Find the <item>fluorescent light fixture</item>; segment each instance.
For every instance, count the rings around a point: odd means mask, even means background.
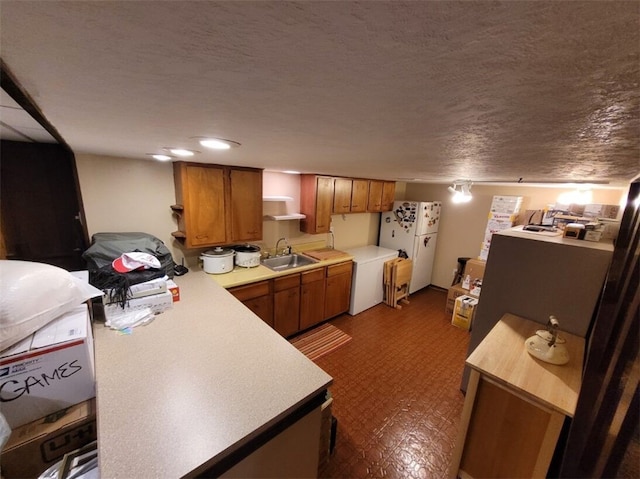
[[[184,157],[188,157],[193,156],[195,152],[191,150],[179,148],[168,148],[169,152],[177,156]]]
[[[173,157],[163,154],[152,154],[151,156],[155,159],[161,161],[168,161],[172,159]]]
[[[452,186],[448,187],[448,191],[452,194],[452,203],[466,203],[472,200],[472,196],[470,190],[472,185],[471,181],[455,181]]]
[[[201,145],[207,148],[218,150],[226,150],[240,146],[240,143],[233,141],[225,139],[218,138],[196,137]]]
[[[286,171],[282,171],[282,173],[291,174],[298,174],[299,176],[300,172],[299,171],[289,170],[284,170]]]

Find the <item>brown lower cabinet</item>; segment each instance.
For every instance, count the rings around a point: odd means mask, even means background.
[[[283,336],[287,337],[313,326],[323,321],[348,311],[350,300],[352,262],[350,261],[297,273],[294,273],[267,280],[231,288],[228,291]]]
[[[283,336],[287,337],[299,331],[300,301],[300,273],[289,275],[273,279],[274,298],[273,296],[274,312],[274,329]]]
[[[259,317],[266,322],[269,326],[274,327],[273,302],[271,288],[271,281],[267,280],[232,288],[228,290],[240,301]]]
[[[299,329],[303,330],[322,322],[325,318],[324,312],[325,298],[325,274],[326,268],[320,268],[302,273],[301,282],[300,320]]]
[[[330,318],[349,310],[352,275],[352,261],[348,262],[327,266],[325,298],[325,318]]]

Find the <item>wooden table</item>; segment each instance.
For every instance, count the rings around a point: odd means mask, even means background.
[[[477,477],[507,478],[520,477],[545,477],[565,419],[573,417],[580,389],[584,349],[584,338],[561,332],[560,336],[565,339],[570,357],[569,363],[562,366],[549,364],[534,358],[525,350],[525,340],[544,327],[540,324],[511,314],[505,314],[465,362],[472,370],[465,400],[457,444],[453,456],[449,476],[463,479]]]

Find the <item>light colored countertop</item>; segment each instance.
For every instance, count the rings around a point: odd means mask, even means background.
[[[512,314],[505,314],[468,358],[466,364],[500,383],[515,389],[526,396],[530,397],[569,417],[574,415],[581,384],[584,349],[584,338],[560,331],[559,336],[565,339],[570,359],[569,363],[561,366],[547,363],[533,357],[526,351],[525,340],[544,327],[540,324]]]
[[[278,277],[299,272],[306,271],[320,267],[352,260],[352,256],[346,253],[341,257],[324,260],[305,266],[279,272],[274,271],[262,265],[251,268],[235,267],[231,272],[220,274],[208,274],[208,276],[224,288],[229,288]]]
[[[173,279],[180,287],[180,300],[148,325],[134,328],[132,335],[121,335],[97,322],[94,326],[97,390],[98,443],[101,478],[181,477],[206,470],[269,428],[328,387],[333,379],[279,335],[203,272],[191,271],[187,275]]]
[[[566,238],[562,236],[562,231],[558,230],[556,233],[540,232],[536,232],[524,230],[522,225],[497,232],[495,234],[520,238],[543,241],[556,244],[581,247],[607,251],[614,251],[613,240],[605,240],[596,242],[571,238]]]

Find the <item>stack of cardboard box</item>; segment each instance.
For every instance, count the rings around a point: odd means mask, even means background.
[[[480,297],[481,284],[484,274],[486,264],[484,260],[471,259],[466,262],[463,274],[462,275],[463,280],[449,288],[446,306],[446,311],[449,315],[453,313],[456,299],[460,296],[467,295],[476,298]]]
[[[33,334],[0,353],[0,398],[2,402],[2,413],[13,432],[2,450],[2,474],[5,479],[24,477],[36,477],[66,453],[95,439],[96,434],[94,397],[95,388],[93,338],[88,304],[82,304],[47,324]]]
[[[516,224],[522,203],[523,196],[494,196],[491,205],[486,229],[479,256],[479,259],[487,261],[492,235],[496,232],[511,228]]]

